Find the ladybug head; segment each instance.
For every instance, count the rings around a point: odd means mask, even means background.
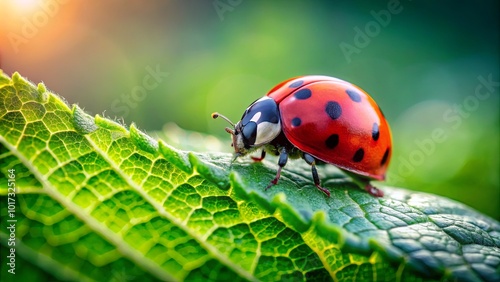
[[[229,122],[234,128],[234,129],[227,127],[226,131],[232,135],[232,145],[234,148],[237,156],[242,156],[264,145],[269,143],[281,133],[281,125],[278,107],[275,101],[266,95],[251,104],[243,114],[241,120],[236,125],[224,116],[217,113],[213,113],[212,116],[215,120],[219,116]]]

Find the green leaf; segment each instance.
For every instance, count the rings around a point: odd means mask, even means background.
[[[0,180],[1,222],[0,235],[2,259],[14,253],[15,275],[8,272],[13,266],[2,262],[1,281],[71,280],[86,281],[160,280],[233,281],[314,280],[387,281],[396,280],[427,281],[431,280],[500,281],[500,224],[462,204],[436,196],[383,186],[386,197],[376,199],[359,189],[332,165],[319,168],[324,185],[333,193],[328,199],[311,185],[310,168],[301,162],[292,162],[283,170],[281,182],[267,191],[263,189],[276,173],[275,160],[253,163],[245,159],[232,163],[230,154],[186,152],[150,137],[133,125],[128,129],[101,116],[92,117],[76,106],[71,107],[40,84],[37,88],[16,73],[11,79],[0,74]]]

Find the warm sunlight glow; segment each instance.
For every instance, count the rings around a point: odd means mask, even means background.
[[[71,38],[70,31],[78,6],[85,2],[80,1],[54,0],[0,0],[0,35],[4,35],[2,42],[4,37],[8,45],[1,45],[8,50],[12,51],[14,55],[18,55],[22,52],[24,59],[44,58],[53,52],[52,45],[45,43],[54,41],[63,36],[68,36],[65,38]]]
[[[42,0],[10,0],[11,7],[16,10],[20,13],[28,13],[39,7],[39,5],[44,1]]]

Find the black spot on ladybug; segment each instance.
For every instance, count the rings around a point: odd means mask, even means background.
[[[292,124],[292,126],[296,127],[301,125],[301,119],[297,117],[296,117],[294,118],[293,118],[291,122]]]
[[[296,99],[304,100],[310,98],[312,94],[311,90],[306,88],[303,88],[296,92],[294,95]]]
[[[358,149],[354,155],[352,160],[354,161],[352,162],[361,162],[363,159],[364,155],[364,151],[361,147],[360,149]]]
[[[334,148],[338,145],[339,141],[339,137],[338,134],[332,134],[325,140],[325,144],[329,149],[333,149]]]
[[[359,93],[357,91],[348,89],[347,91],[346,89],[346,92],[351,99],[352,101],[357,102],[361,102],[361,97]]]
[[[389,155],[390,149],[391,148],[387,148],[385,152],[381,161],[381,166],[383,166],[387,161]]]
[[[377,141],[379,138],[380,133],[379,132],[379,127],[377,123],[373,123],[372,134],[372,136],[373,140]]]
[[[342,110],[339,104],[340,103],[329,101],[326,106],[325,110],[326,112],[330,117],[330,118],[334,120],[339,118],[341,116],[342,112]]]
[[[296,81],[289,85],[289,88],[295,88],[301,86],[304,82],[303,80],[300,80]]]

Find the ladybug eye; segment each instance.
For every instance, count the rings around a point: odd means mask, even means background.
[[[254,145],[256,140],[257,134],[257,124],[254,122],[248,122],[242,129],[243,141],[245,145],[245,147],[249,148],[249,147]]]

